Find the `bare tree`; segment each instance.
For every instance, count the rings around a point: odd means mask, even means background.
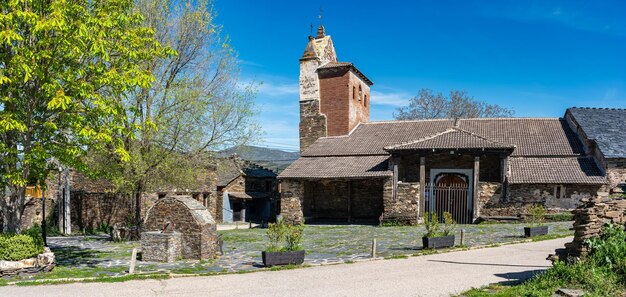
[[[237,58],[227,41],[221,37],[221,27],[214,23],[215,12],[210,0],[136,0],[135,7],[144,17],[144,24],[153,29],[159,43],[172,48],[169,56],[146,63],[144,67],[155,75],[155,80],[150,86],[133,90],[126,101],[127,121],[123,129],[136,131],[124,140],[131,162],[116,162],[118,174],[112,177],[121,190],[135,196],[136,212],[136,223],[140,222],[140,197],[143,192],[157,189],[164,177],[172,176],[167,180],[184,182],[197,179],[203,170],[208,152],[222,148],[243,144],[256,134],[257,126],[253,121],[255,92],[255,85],[242,85],[238,78]]]
[[[447,97],[441,93],[434,93],[428,89],[421,89],[415,97],[411,98],[408,106],[397,108],[393,115],[395,119],[400,120],[428,119],[447,118],[470,118],[493,117],[510,117],[514,114],[513,110],[494,104],[490,104],[480,101],[469,95],[464,91],[454,90],[450,92],[449,97]]]

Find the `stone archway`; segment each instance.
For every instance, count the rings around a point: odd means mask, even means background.
[[[208,259],[212,258],[216,255],[217,247],[217,237],[216,224],[207,208],[198,201],[187,195],[170,195],[158,200],[148,211],[147,216],[144,222],[143,231],[161,231],[165,223],[170,222],[174,224],[174,231],[182,233],[182,257],[185,259]]]

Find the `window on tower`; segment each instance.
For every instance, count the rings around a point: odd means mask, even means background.
[[[359,88],[358,99],[360,103],[363,97],[362,94],[362,89],[361,85],[359,85]]]
[[[357,93],[356,92],[356,88],[357,87],[353,86],[352,93],[352,99],[355,100],[356,100]]]

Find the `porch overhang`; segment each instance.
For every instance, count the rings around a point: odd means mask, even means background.
[[[392,153],[409,152],[420,152],[424,153],[448,151],[475,152],[483,152],[504,153],[508,154],[512,153],[516,146],[514,145],[491,140],[473,133],[457,128],[452,128],[440,133],[412,141],[389,146],[383,148],[388,152]]]

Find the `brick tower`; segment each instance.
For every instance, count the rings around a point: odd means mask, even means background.
[[[320,24],[316,37],[309,36],[309,40],[303,55],[300,59],[300,149],[301,153],[320,137],[346,135],[360,123],[369,122],[370,100],[370,87],[373,83],[351,63],[343,62],[338,62],[336,54],[331,37],[325,34],[325,28]]]

